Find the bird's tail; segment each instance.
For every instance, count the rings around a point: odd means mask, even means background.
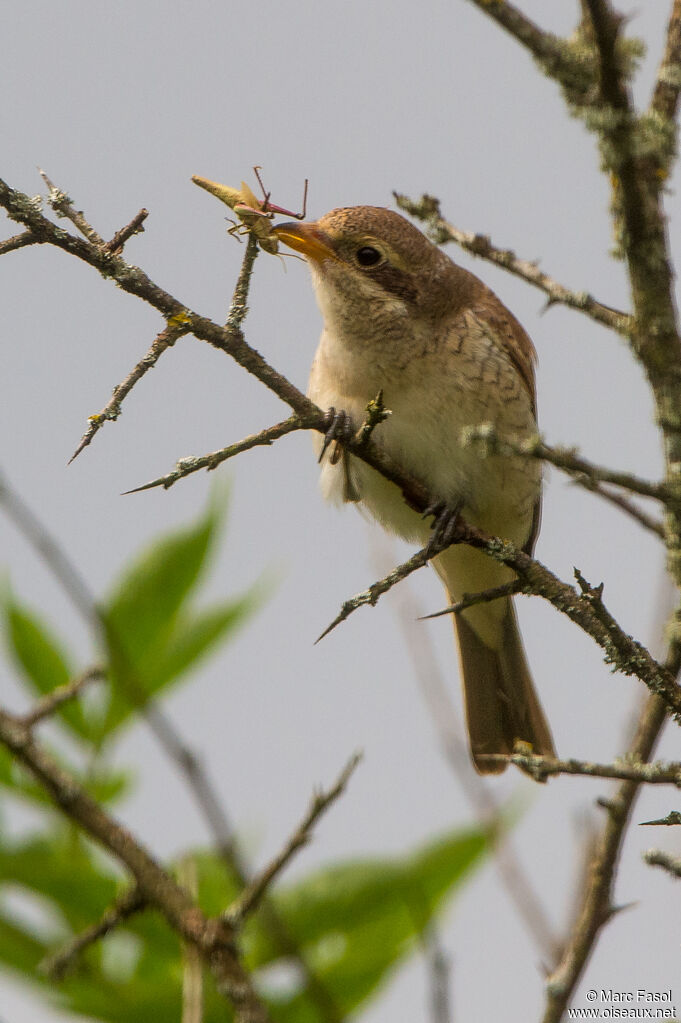
[[[512,598],[505,598],[503,610],[498,606],[502,601],[495,602],[499,629],[493,646],[487,645],[475,628],[476,607],[454,616],[455,627],[458,643],[469,739],[473,761],[479,773],[500,773],[507,765],[484,760],[485,754],[511,754],[517,739],[530,744],[534,753],[555,756],[552,736],[533,684],[518,626]]]

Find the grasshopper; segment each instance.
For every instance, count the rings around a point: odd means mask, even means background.
[[[236,189],[197,175],[192,175],[192,181],[228,205],[233,211],[238,219],[229,230],[229,234],[235,237],[248,233],[254,235],[262,249],[271,254],[278,254],[278,239],[272,232],[272,221],[277,214],[301,220],[305,218],[308,182],[305,178],[303,201],[303,209],[301,213],[295,213],[270,202],[270,193],[265,190],[260,173],[260,167],[255,165],[254,170],[264,198],[260,201],[246,183],[242,181],[240,189]]]

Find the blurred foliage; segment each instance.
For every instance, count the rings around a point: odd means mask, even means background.
[[[40,970],[41,960],[97,919],[126,886],[119,868],[53,808],[39,785],[0,748],[0,823],[9,800],[28,802],[38,823],[11,838],[0,825],[0,965],[42,991],[47,1000],[75,1013],[117,1023],[143,1023],[147,1020],[180,1020],[183,965],[180,942],[157,912],[138,913],[81,955],[65,979],[57,984]],[[215,501],[195,524],[158,540],[124,570],[112,592],[98,608],[102,623],[97,660],[107,666],[105,679],[58,709],[48,730],[52,755],[97,799],[110,808],[129,792],[132,778],[109,767],[101,754],[147,700],[159,697],[184,678],[253,614],[261,599],[261,586],[208,608],[194,606],[222,525],[223,511]],[[355,1013],[386,979],[394,966],[422,945],[436,912],[483,858],[490,836],[473,829],[453,832],[403,856],[354,860],[315,871],[295,884],[277,886],[269,895],[281,921],[342,1015]],[[41,617],[9,594],[4,601],[3,616],[8,649],[22,676],[29,700],[46,694],[77,676],[83,668]],[[261,910],[244,924],[240,942],[244,959],[268,1001],[273,1019],[285,1023],[318,1023],[322,1018],[299,973],[274,939]],[[198,877],[198,900],[205,913],[215,916],[239,894],[237,882],[222,858],[201,849],[192,854]],[[208,1023],[230,1019],[229,1009],[206,977],[204,1020]]]

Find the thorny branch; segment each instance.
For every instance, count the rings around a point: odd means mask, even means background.
[[[343,793],[352,774],[361,760],[361,754],[355,754],[344,768],[333,787],[326,792],[320,791],[314,795],[309,809],[303,820],[277,856],[255,877],[223,915],[228,923],[236,925],[248,915],[261,901],[265,893],[289,862],[296,852],[310,841],[312,829],[323,814]]]
[[[82,931],[56,952],[44,959],[40,966],[42,971],[56,980],[61,980],[73,965],[78,956],[87,948],[105,936],[130,917],[145,908],[145,901],[135,885],[125,891],[104,913],[98,921]]]
[[[123,289],[145,300],[169,317],[180,317],[195,335],[228,353],[291,406],[305,427],[325,432],[325,414],[267,363],[265,359],[245,342],[240,327],[245,300],[242,285],[240,302],[233,304],[233,325],[222,328],[188,309],[157,286],[140,270],[99,246],[67,234],[40,214],[33,201],[0,181],[0,202],[13,218],[25,224],[43,241],[60,247],[114,278]],[[511,545],[460,522],[454,535],[454,541],[470,544],[514,569],[522,581],[524,592],[543,596],[590,634],[605,651],[607,660],[625,673],[636,675],[663,698],[675,713],[681,713],[681,691],[675,682],[644,648],[624,633],[608,613],[600,600],[584,594],[577,595],[574,589],[556,578],[548,569]],[[416,510],[424,511],[432,504],[427,489],[420,481],[410,477],[371,440],[360,443],[353,439],[346,442],[346,448],[400,487],[407,502]],[[407,565],[407,574],[429,557],[418,551]],[[245,261],[239,281],[246,286],[252,264]],[[363,603],[375,602],[375,591],[370,590]],[[383,593],[393,583],[383,581],[377,587]]]
[[[199,757],[187,744],[169,719],[155,703],[146,703],[141,708],[141,712],[163,750],[184,776],[206,821],[217,851],[240,886],[245,889],[250,883],[249,872],[238,850],[229,820]],[[17,527],[44,558],[49,567],[87,623],[99,631],[103,625],[95,601],[83,579],[63,551],[27,506],[0,476],[0,502]],[[263,899],[261,909],[261,921],[285,956],[296,961],[310,997],[320,1009],[325,1023],[341,1023],[341,1017],[333,1000],[308,963],[306,958],[269,900]],[[23,726],[30,727],[66,699],[71,698],[87,679],[89,672],[79,679],[54,691],[36,704],[31,712],[18,719]],[[130,697],[137,704],[143,704],[131,665],[127,664],[125,651],[108,629],[108,642],[116,644],[118,657],[128,670],[124,681]]]
[[[616,759],[611,765],[573,759],[562,760],[528,753],[516,752],[508,756],[492,754],[482,758],[494,762],[512,763],[536,779],[542,781],[551,776],[562,775],[583,776],[606,779],[615,779],[633,781],[649,784],[670,784],[681,788],[681,763],[649,762],[636,762],[627,756]]]
[[[572,40],[558,41],[527,24],[511,4],[495,0],[474,0],[476,6],[508,31],[537,58],[547,75],[560,83],[571,108],[597,136],[604,170],[612,182],[612,212],[614,225],[631,281],[633,311],[628,330],[632,350],[647,374],[656,404],[656,417],[663,435],[666,461],[665,487],[675,498],[666,503],[665,532],[670,574],[678,586],[681,581],[681,414],[680,338],[673,292],[673,277],[662,198],[663,187],[675,155],[677,127],[674,122],[681,85],[681,1],[674,0],[663,56],[649,110],[638,115],[631,102],[628,81],[636,48],[621,36],[624,20],[606,0],[583,0],[584,22]],[[613,915],[612,894],[618,858],[640,782],[629,780],[622,782],[614,799],[608,802],[608,817],[599,837],[582,897],[580,910],[565,947],[561,962],[548,979],[546,1008],[542,1023],[560,1022],[602,928]],[[643,763],[650,758],[667,715],[660,699],[650,696],[628,756]],[[671,638],[665,668],[669,675],[677,676],[681,659],[678,630]],[[570,58],[581,55],[584,74],[571,75]],[[559,50],[563,61],[546,60],[546,50]]]
[[[121,403],[141,377],[154,367],[163,352],[173,345],[188,329],[183,327],[181,322],[169,322],[166,326],[157,336],[147,352],[123,381],[114,388],[112,397],[100,412],[89,417],[87,430],[69,460],[69,464],[90,444],[96,434],[107,421],[116,421],[121,413]]]
[[[668,251],[662,192],[675,151],[676,127],[672,120],[677,111],[681,77],[681,4],[674,0],[665,50],[649,110],[639,115],[632,108],[627,79],[632,64],[621,36],[622,20],[604,0],[584,0],[591,33],[563,41],[539,28],[506,0],[474,0],[476,6],[514,36],[538,61],[545,73],[560,83],[572,108],[598,136],[603,164],[613,184],[613,215],[632,284],[633,315],[626,325],[634,353],[644,367],[655,397],[657,417],[664,437],[667,474],[664,482],[676,499],[666,504],[665,533],[671,573],[677,583],[681,582],[681,376],[678,372],[680,345],[673,291],[673,276]],[[542,567],[495,540],[461,527],[457,539],[480,547],[515,568],[529,593],[541,581],[547,598],[576,621],[588,619],[588,629],[619,667],[625,654],[634,673],[648,675],[647,683],[678,710],[678,688],[674,680],[681,660],[678,635],[673,637],[665,666],[657,665],[646,651],[620,632],[603,606],[601,594],[587,586],[580,593],[543,574]],[[545,1023],[556,1023],[562,1016],[602,927],[613,914],[612,891],[617,859],[639,785],[638,780],[626,780],[608,804],[608,817],[600,836],[578,916],[560,964],[549,979]],[[103,251],[98,242],[83,242],[42,218],[31,199],[0,184],[0,201],[15,219],[24,224],[35,243],[53,243],[91,264],[130,292],[146,299],[167,317],[186,313],[183,306],[156,286],[138,269]],[[231,355],[284,399],[300,417],[309,417],[304,428],[324,429],[317,410],[245,345],[239,329],[228,332],[189,312],[191,332]],[[629,755],[643,764],[651,755],[667,714],[663,701],[651,695]],[[417,481],[409,481],[371,445],[358,455],[401,486],[409,502],[417,509],[427,507],[427,496]],[[595,305],[588,310],[604,320],[617,311]],[[535,281],[552,298],[548,281]],[[556,289],[552,300],[565,301]]]
[[[49,755],[36,741],[21,720],[0,709],[0,741],[5,744],[15,758],[27,768],[66,816],[77,824],[128,869],[143,900],[160,911],[172,928],[186,941],[197,947],[206,965],[212,972],[220,991],[234,1006],[239,1023],[267,1023],[270,1017],[254,987],[250,976],[236,955],[232,930],[224,921],[206,918],[186,893],[133,836],[81,788]]]
[[[465,250],[502,268],[547,294],[548,305],[560,304],[585,313],[594,320],[626,336],[631,331],[631,317],[627,314],[600,303],[589,294],[570,290],[539,269],[538,263],[518,258],[512,250],[499,248],[493,245],[488,236],[466,232],[456,227],[442,217],[439,200],[431,195],[424,195],[417,202],[395,191],[394,196],[399,207],[426,224],[428,235],[436,244],[442,245],[453,241]]]
[[[659,849],[648,850],[644,855],[644,861],[650,865],[659,866],[677,878],[681,878],[681,858],[673,856]]]
[[[77,677],[71,681],[54,689],[36,701],[31,710],[21,716],[22,723],[28,727],[32,727],[52,715],[60,706],[76,697],[90,682],[103,680],[106,676],[106,669],[100,665],[96,665],[83,672]]]

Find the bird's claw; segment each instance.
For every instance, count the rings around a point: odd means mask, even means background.
[[[327,428],[318,461],[320,464],[332,442],[334,446],[330,458],[331,464],[335,464],[339,461],[342,451],[341,444],[352,437],[353,433],[352,422],[347,412],[330,407],[324,415],[324,424]]]
[[[455,535],[463,502],[459,500],[454,506],[443,501],[437,501],[428,506],[422,514],[423,519],[433,516],[432,532],[425,550],[431,553],[437,553],[451,544]]]

